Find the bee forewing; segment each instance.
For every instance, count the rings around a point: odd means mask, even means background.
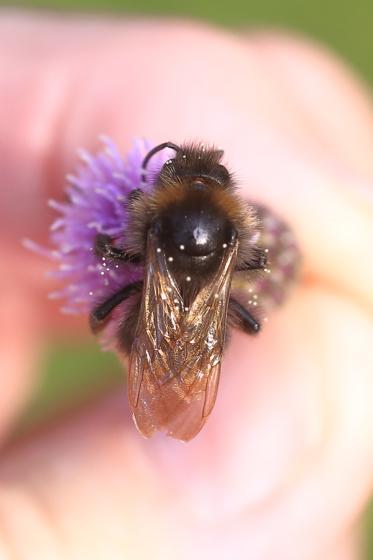
[[[164,254],[158,250],[154,234],[149,234],[147,248],[147,267],[141,308],[130,360],[129,375],[129,398],[136,424],[140,432],[148,438],[157,430],[165,431],[170,436],[183,440],[192,439],[202,428],[215,403],[220,373],[220,366],[224,344],[231,282],[237,255],[237,244],[228,247],[217,272],[197,294],[189,310],[185,310],[181,296]]]

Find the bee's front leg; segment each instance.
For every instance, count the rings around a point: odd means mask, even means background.
[[[114,246],[113,239],[109,236],[105,234],[100,233],[96,235],[94,249],[96,255],[102,258],[103,257],[114,260],[118,260],[131,263],[136,264],[140,263],[142,259],[140,255],[135,255],[127,253],[121,249]]]

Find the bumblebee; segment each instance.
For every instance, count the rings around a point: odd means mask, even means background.
[[[232,175],[222,163],[223,151],[200,144],[177,145],[166,141],[152,149],[145,157],[142,168],[142,184],[132,192],[127,203],[129,218],[122,240],[113,239],[103,234],[96,235],[95,250],[97,257],[113,261],[129,262],[143,269],[142,280],[127,285],[94,308],[89,319],[94,333],[101,331],[108,322],[114,309],[123,304],[123,314],[116,333],[116,343],[119,351],[129,357],[128,394],[136,426],[144,436],[149,437],[159,430],[175,438],[186,441],[191,439],[201,430],[215,403],[228,324],[252,335],[257,334],[261,327],[252,282],[269,282],[263,275],[268,271],[268,249],[265,244],[264,222],[273,219],[264,209],[246,201],[238,195]],[[155,153],[165,149],[173,150],[174,155],[149,182],[147,171],[148,163]],[[290,233],[283,223],[283,228],[282,235]]]

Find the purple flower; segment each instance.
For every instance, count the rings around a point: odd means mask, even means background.
[[[59,291],[49,294],[52,299],[63,298],[66,303],[62,310],[69,313],[88,312],[97,301],[101,301],[124,286],[142,278],[143,272],[142,268],[129,263],[114,263],[96,256],[93,249],[96,233],[105,233],[118,240],[124,241],[128,224],[128,214],[126,203],[129,193],[140,186],[141,165],[144,157],[153,146],[146,140],[138,140],[126,157],[122,156],[111,139],[103,137],[104,150],[94,156],[83,150],[80,151],[81,163],[75,174],[67,176],[68,186],[66,190],[68,202],[49,201],[49,205],[60,214],[51,227],[51,242],[55,248],[49,250],[40,246],[29,240],[25,241],[26,247],[55,261],[59,268],[49,273],[64,282],[64,287]],[[167,158],[167,153],[163,152],[153,157],[149,165],[149,172],[154,174],[159,170]],[[149,181],[142,189],[151,188],[152,181]]]

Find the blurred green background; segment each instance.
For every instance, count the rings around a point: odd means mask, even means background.
[[[175,15],[201,19],[221,25],[247,27],[278,27],[302,33],[324,43],[349,62],[365,80],[373,84],[373,64],[372,60],[373,44],[372,24],[373,20],[373,1],[316,0],[312,1],[290,0],[232,0],[225,2],[217,0],[178,2],[167,0],[57,0],[23,0],[8,2],[0,1],[0,5],[59,10],[92,11],[103,13],[120,12],[126,14]],[[83,396],[89,399],[116,383],[123,383],[123,375],[115,357],[101,352],[92,342],[73,342],[67,339],[64,343],[51,341],[45,357],[42,377],[39,388],[17,428],[17,434],[29,428],[30,424],[36,425],[69,409],[80,402]],[[373,560],[373,505],[367,514],[364,526],[365,559]]]
[[[188,0],[187,2],[166,0],[15,0],[6,2],[0,0],[0,4],[11,6],[36,7],[45,7],[51,9],[84,11],[121,12],[127,14],[138,14],[171,15],[193,17],[224,25],[235,26],[278,26],[305,33],[327,44],[351,62],[358,71],[373,81],[373,67],[372,62],[373,40],[372,26],[373,18],[373,2],[369,0],[357,0],[353,1],[339,0],[232,0],[225,2],[218,0]]]

